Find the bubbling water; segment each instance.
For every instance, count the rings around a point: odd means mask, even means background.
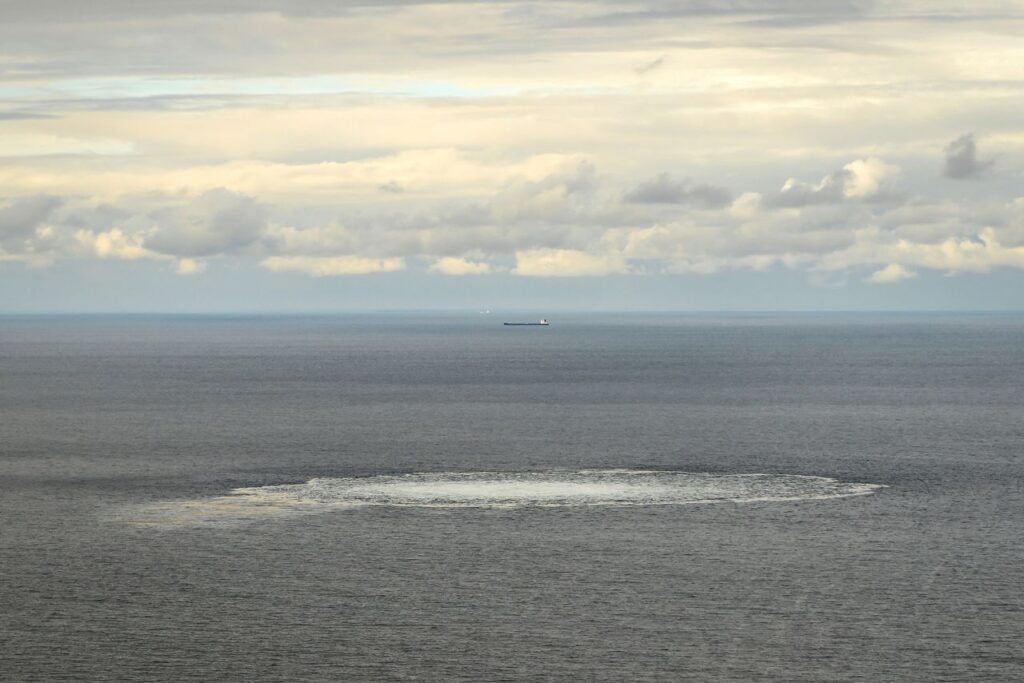
[[[683,505],[717,503],[761,503],[831,499],[870,494],[883,487],[877,484],[848,483],[825,477],[775,474],[719,474],[619,469],[533,472],[447,472],[341,478],[316,478],[304,483],[233,489],[229,494],[213,498],[145,504],[134,508],[122,518],[131,523],[175,526],[252,521],[269,515],[324,512],[366,506],[386,506],[404,508],[545,508],[557,507]]]

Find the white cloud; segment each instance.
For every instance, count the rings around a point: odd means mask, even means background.
[[[349,275],[356,275],[403,270],[406,266],[403,258],[369,258],[351,255],[327,257],[301,256],[274,256],[261,261],[262,267],[275,272],[294,271],[308,274],[315,277]]]
[[[1001,245],[993,228],[987,227],[979,232],[976,238],[949,238],[938,244],[923,244],[900,241],[896,250],[903,255],[902,261],[917,266],[952,272],[968,272],[987,273],[994,267],[1005,266],[1019,268],[1024,268],[1024,247],[1008,247]]]
[[[106,155],[119,156],[134,153],[135,149],[132,143],[108,139],[80,139],[68,138],[54,134],[22,132],[12,133],[0,133],[0,158],[7,157],[82,155]]]
[[[693,189],[666,176],[609,172],[570,156],[547,157],[555,170],[538,177],[513,176],[491,194],[462,196],[380,193],[375,187],[370,198],[339,197],[317,201],[272,201],[219,188],[196,195],[177,193],[129,194],[117,202],[39,195],[9,200],[0,214],[7,241],[0,245],[0,258],[47,265],[66,258],[165,259],[182,275],[202,272],[210,258],[256,261],[269,271],[325,276],[389,272],[411,268],[443,275],[484,275],[503,271],[529,277],[594,277],[613,274],[712,273],[736,269],[763,270],[776,266],[816,273],[817,279],[841,283],[870,267],[869,283],[896,282],[924,270],[986,272],[997,267],[1024,268],[1024,200],[986,203],[903,194],[896,164],[868,154],[853,160],[814,186],[791,179],[780,193],[767,196],[732,182],[741,191],[737,200],[723,207],[662,201]],[[666,191],[643,201],[626,201],[630,190],[640,187]],[[511,160],[510,168],[524,169],[522,161]]]
[[[915,277],[916,273],[910,271],[903,266],[897,263],[893,263],[872,273],[866,280],[867,281],[876,284],[889,284],[898,282]]]
[[[879,190],[882,182],[899,172],[899,168],[876,157],[869,157],[862,159],[858,159],[845,165],[844,169],[849,171],[852,175],[847,182],[844,191],[846,197],[866,197],[876,194]]]
[[[471,261],[463,258],[451,257],[443,257],[434,262],[431,266],[429,270],[447,275],[459,276],[464,275],[476,275],[491,273],[491,267],[487,262]]]
[[[597,276],[628,272],[629,268],[625,259],[619,254],[594,254],[579,250],[541,248],[515,252],[516,265],[512,272],[518,275],[536,277],[564,277]]]
[[[79,230],[74,233],[74,239],[89,252],[100,258],[109,258],[125,260],[134,260],[144,258],[160,258],[160,256],[144,247],[144,234],[127,234],[117,227],[104,232],[96,232],[89,230]]]
[[[1012,3],[896,0],[892,3],[734,0],[532,3],[293,0],[149,2],[93,0],[68,13],[63,0],[11,4],[0,24],[0,58],[7,76],[0,116],[0,260],[45,265],[77,259],[156,259],[181,274],[201,272],[207,263],[258,263],[268,270],[326,276],[414,269],[441,275],[512,273],[523,276],[560,277],[787,268],[805,271],[820,282],[894,282],[926,271],[983,273],[999,267],[1024,269],[1024,203],[1014,182],[1024,168],[1024,139],[1015,112],[1024,110],[1019,64],[1024,63],[1023,18]],[[986,178],[986,183],[935,182],[940,169],[949,178]],[[986,173],[998,152],[1000,173]]]
[[[206,270],[207,264],[204,262],[189,258],[183,258],[178,260],[175,269],[176,273],[180,275],[190,275],[202,273]]]
[[[197,197],[196,204],[212,204],[218,194],[222,203],[226,192],[294,202],[343,196],[379,201],[382,187],[398,186],[415,189],[414,199],[463,194],[475,195],[492,193],[516,181],[538,181],[556,173],[571,173],[579,162],[579,155],[540,153],[514,159],[493,159],[469,149],[441,148],[422,148],[379,153],[355,160],[307,162],[225,158],[207,163],[195,163],[194,155],[214,152],[219,141],[211,140],[207,148],[173,150],[190,162],[145,164],[137,160],[116,165],[103,164],[85,171],[79,165],[54,165],[47,160],[28,159],[0,166],[0,185],[9,192],[26,194],[40,192],[96,196],[115,202],[126,195],[156,192]],[[220,143],[246,129],[245,140],[261,136],[243,123],[211,112],[201,134],[218,137]],[[177,134],[188,140],[200,134],[183,129],[173,120],[165,121],[167,130],[144,130],[147,137],[161,138]],[[291,129],[266,128],[264,135],[273,139],[292,138]],[[112,114],[128,127],[147,125],[133,116]],[[245,148],[238,150],[220,150],[221,154],[259,155],[262,150]],[[320,114],[334,127],[344,110]],[[319,125],[324,139],[335,137],[331,128]],[[401,126],[412,127],[411,121],[401,121]],[[301,130],[301,118],[293,123]],[[368,144],[365,139],[351,144]],[[393,199],[395,193],[382,193]],[[323,144],[310,140],[310,145]]]
[[[767,196],[764,202],[765,206],[785,208],[801,208],[815,205],[836,204],[848,199],[867,199],[879,194],[884,181],[896,175],[900,169],[896,166],[887,163],[876,157],[868,157],[850,162],[841,169],[831,172],[815,185],[803,182],[795,178],[788,178],[779,192]]]

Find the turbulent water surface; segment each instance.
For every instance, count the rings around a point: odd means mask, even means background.
[[[1024,317],[974,315],[558,316],[549,328],[505,328],[487,316],[393,316],[320,317],[62,317],[0,318],[0,678],[6,680],[313,680],[984,681],[1024,679],[1024,555]]]
[[[127,523],[175,525],[249,521],[268,516],[299,512],[317,512],[369,505],[408,507],[465,508],[552,507],[618,505],[622,506],[677,505],[725,502],[741,503],[819,500],[869,494],[883,487],[876,484],[844,483],[825,477],[759,474],[737,475],[635,470],[587,470],[581,471],[423,473],[357,478],[317,478],[304,483],[234,489],[225,496],[131,506],[120,514]]]

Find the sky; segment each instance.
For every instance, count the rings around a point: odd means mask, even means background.
[[[117,311],[329,311],[390,309],[669,310],[1022,310],[1024,304],[1024,1],[720,0],[545,2],[277,0],[0,0],[0,312]]]

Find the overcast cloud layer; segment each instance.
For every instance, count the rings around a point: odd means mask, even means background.
[[[447,279],[470,288],[489,280],[610,277],[629,280],[687,273],[722,279],[737,273],[800,273],[807,288],[908,287],[924,276],[1024,272],[1023,2],[708,0],[685,2],[371,2],[236,0],[157,2],[95,0],[70,10],[63,0],[0,1],[0,272],[4,282],[29,281],[42,269],[73,273],[85,265],[114,268],[127,260],[173,277],[208,278],[228,268],[256,271],[264,288],[287,276]]]

